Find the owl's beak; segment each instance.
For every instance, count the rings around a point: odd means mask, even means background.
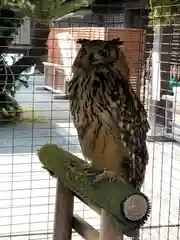
[[[93,53],[90,53],[89,57],[89,61],[90,63],[94,63],[96,60],[94,57]]]
[[[96,58],[93,53],[90,53],[89,58],[89,63],[94,65],[101,64],[102,63],[102,59]]]

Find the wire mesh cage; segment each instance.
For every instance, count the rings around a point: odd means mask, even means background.
[[[179,9],[178,5],[159,7],[159,5],[151,6],[151,13],[147,1],[128,1],[124,2],[114,1],[87,3],[81,6],[72,1],[65,1],[58,3],[49,1],[44,5],[30,1],[26,4],[10,2],[0,8],[0,134],[0,239],[7,240],[16,240],[57,239],[53,237],[56,193],[56,182],[42,166],[36,152],[47,143],[53,143],[79,157],[83,158],[76,131],[70,113],[68,95],[68,85],[71,78],[71,68],[80,46],[75,42],[80,38],[110,40],[114,38],[119,38],[124,42],[123,49],[128,62],[130,73],[130,81],[137,95],[143,103],[147,111],[151,127],[147,142],[149,153],[149,159],[143,191],[149,197],[152,204],[152,213],[147,223],[142,227],[140,238],[144,240],[180,239],[179,226],[179,212],[180,208],[179,187],[179,121],[179,85],[179,30],[178,15]],[[77,198],[74,198],[74,212],[96,229],[100,230],[100,217],[97,213]],[[73,231],[72,240],[78,240],[83,238]]]

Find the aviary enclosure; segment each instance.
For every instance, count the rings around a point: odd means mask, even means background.
[[[101,235],[102,227],[100,223],[100,208],[103,208],[115,217],[122,230],[120,235],[109,222],[104,228],[107,234],[105,239],[126,239],[133,236],[136,229],[140,228],[140,240],[173,240],[180,239],[180,145],[180,90],[179,74],[180,38],[179,7],[178,2],[168,3],[148,2],[144,0],[110,1],[48,1],[44,3],[36,1],[23,2],[19,1],[2,1],[0,11],[0,240],[43,240],[47,239],[60,240],[76,239],[99,240],[104,240]],[[115,38],[119,38],[124,42],[123,49],[128,62],[130,73],[130,81],[134,89],[146,108],[151,128],[148,134],[147,143],[150,157],[145,180],[141,193],[123,182],[109,184],[105,180],[98,188],[88,183],[86,177],[68,169],[82,163],[79,158],[83,159],[77,136],[69,110],[68,89],[68,84],[71,78],[71,67],[79,47],[75,41],[80,38],[109,40]]]

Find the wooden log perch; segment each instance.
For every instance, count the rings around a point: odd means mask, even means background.
[[[53,173],[55,177],[58,177],[61,182],[78,196],[86,202],[90,204],[104,209],[112,216],[118,221],[124,234],[130,237],[134,237],[136,233],[136,230],[140,228],[144,223],[147,219],[150,212],[150,204],[148,198],[142,193],[138,191],[128,184],[126,184],[122,181],[109,182],[108,179],[102,179],[101,181],[94,183],[91,178],[87,176],[79,170],[84,163],[84,161],[64,150],[53,144],[47,144],[38,151],[38,155],[41,162],[44,168]]]

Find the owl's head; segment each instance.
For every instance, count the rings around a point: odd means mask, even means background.
[[[81,45],[80,49],[78,53],[75,61],[82,67],[86,68],[92,66],[90,67],[97,65],[105,65],[115,63],[119,56],[120,47],[124,43],[118,39],[114,39],[109,41],[101,40],[95,40],[81,39],[76,42]]]
[[[98,66],[105,68],[111,66],[118,68],[121,72],[123,77],[127,79],[129,78],[129,70],[126,58],[123,52],[122,47],[124,43],[118,38],[117,39],[109,40],[108,41],[102,40],[96,40],[80,39],[76,42],[81,45],[81,46],[75,60],[73,64],[72,70],[75,72],[80,70],[80,71],[84,70],[86,72],[90,71]]]

